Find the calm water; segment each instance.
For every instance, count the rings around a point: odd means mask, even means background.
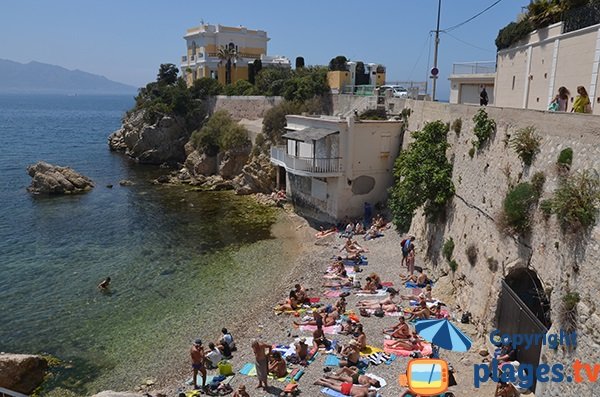
[[[107,136],[120,125],[121,115],[134,104],[132,97],[0,96],[0,137],[3,144],[0,161],[0,351],[33,353],[48,352],[72,363],[74,367],[58,374],[50,386],[65,388],[82,395],[109,388],[122,390],[130,388],[155,375],[163,366],[180,362],[192,337],[206,332],[215,335],[223,324],[206,321],[216,306],[226,313],[235,302],[235,296],[252,292],[266,281],[257,275],[256,263],[266,250],[276,256],[283,248],[269,236],[273,214],[245,199],[226,193],[199,193],[176,187],[154,186],[147,181],[160,174],[161,170],[133,164],[123,156],[108,151]],[[33,197],[25,191],[31,180],[24,169],[38,160],[71,167],[93,179],[97,187],[85,195],[46,198]],[[95,287],[107,275],[113,279],[111,295],[101,294]],[[277,264],[262,260],[260,271],[268,277],[276,274]],[[119,187],[120,179],[131,179],[135,186]]]

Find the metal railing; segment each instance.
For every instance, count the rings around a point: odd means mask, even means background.
[[[0,387],[0,397],[28,397],[27,395],[10,390]]]
[[[340,94],[347,94],[361,96],[371,96],[375,95],[375,91],[376,85],[347,85],[342,88]]]
[[[342,165],[341,158],[322,158],[300,157],[294,156],[287,154],[287,146],[271,146],[271,159],[284,164],[287,169],[301,171],[308,173],[335,173],[342,172]]]
[[[453,70],[452,74],[455,75],[485,74],[491,74],[496,72],[496,65],[495,61],[485,61],[481,62],[475,62],[453,63]]]
[[[567,33],[573,31],[585,28],[600,23],[600,4],[590,3],[588,5],[577,7],[566,11],[563,15],[563,33]]]
[[[386,81],[385,85],[401,86],[411,92],[411,88],[414,88],[418,89],[418,94],[422,94],[426,93],[427,89],[427,82],[411,81]]]

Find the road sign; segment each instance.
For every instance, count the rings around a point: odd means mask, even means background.
[[[439,69],[435,67],[433,67],[430,72],[432,76],[437,76],[439,73]]]

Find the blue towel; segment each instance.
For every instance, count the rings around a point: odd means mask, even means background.
[[[255,364],[251,363],[246,363],[239,372],[239,373],[244,375],[248,375],[250,372],[255,366]]]
[[[389,359],[384,363],[387,365],[391,365],[393,361],[396,361],[394,360],[398,357],[394,354],[391,354]]]
[[[324,388],[320,390],[322,393],[333,397],[348,397],[343,394],[342,393],[329,388]]]
[[[335,355],[333,354],[328,354],[325,361],[324,365],[327,366],[339,366],[340,359]]]

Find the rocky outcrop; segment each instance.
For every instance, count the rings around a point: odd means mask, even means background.
[[[188,173],[192,179],[200,180],[203,177],[217,175],[225,179],[232,179],[236,176],[241,173],[243,168],[247,163],[250,156],[251,145],[242,147],[219,153],[215,156],[210,156],[197,150],[192,150],[188,155],[184,163],[184,167],[180,173]]]
[[[120,129],[112,133],[108,139],[110,149],[116,151],[123,151],[140,163],[157,164],[183,162],[186,156],[184,146],[188,142],[190,135],[183,120],[176,117],[165,116],[153,125],[144,121],[144,111],[135,111],[125,118]]]
[[[0,353],[0,387],[28,395],[34,391],[43,381],[48,365],[47,360],[39,356],[19,354],[10,354]]]
[[[33,179],[28,191],[34,194],[60,194],[79,193],[87,191],[95,186],[91,179],[76,172],[72,169],[68,167],[63,167],[57,166],[44,162],[39,162],[28,167],[27,172]]]
[[[204,153],[201,153],[195,150],[194,149],[187,157],[184,163],[184,166],[192,177],[196,178],[200,176],[207,176],[214,175],[218,172],[219,166],[217,160],[217,156],[209,156]]]
[[[270,162],[270,157],[263,153],[258,156],[253,157],[252,161],[244,166],[241,173],[232,180],[235,187],[236,194],[243,195],[257,193],[270,193],[274,191],[275,187],[276,174],[277,170]]]
[[[238,175],[249,160],[251,146],[249,145],[244,147],[231,150],[219,154],[219,167],[218,171],[219,175],[226,179],[231,179]]]

